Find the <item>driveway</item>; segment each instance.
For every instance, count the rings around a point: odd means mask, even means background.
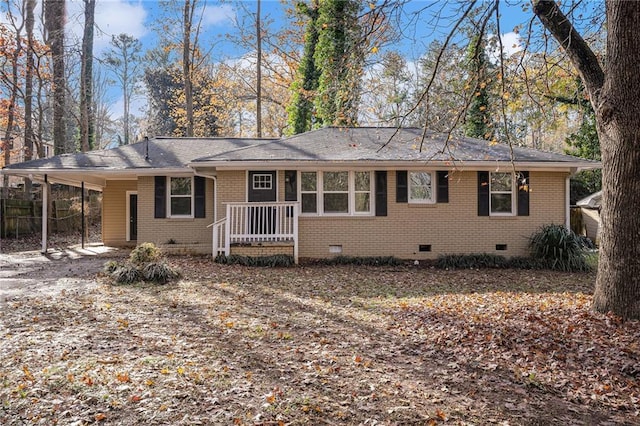
[[[96,274],[101,271],[108,258],[120,256],[119,250],[98,244],[85,245],[84,249],[79,246],[70,246],[63,249],[50,250],[45,256],[38,251],[29,251],[0,254],[0,304],[17,297],[28,296],[44,296],[53,295],[66,291],[72,291],[92,288],[98,285],[96,278]]]

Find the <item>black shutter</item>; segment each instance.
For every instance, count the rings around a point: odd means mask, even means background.
[[[166,218],[166,189],[167,178],[164,176],[155,176],[154,203],[154,218]]]
[[[285,170],[285,201],[297,201],[297,171],[293,170]]]
[[[407,171],[396,171],[396,203],[408,203],[408,184]]]
[[[387,216],[387,171],[375,171],[375,216]]]
[[[436,196],[437,200],[435,201],[438,203],[449,203],[449,192],[448,181],[449,181],[448,177],[449,171],[436,171],[437,181],[437,189]]]
[[[517,216],[529,216],[529,189],[530,191],[529,172],[527,171],[524,171],[517,173],[517,185],[518,189],[517,202]]]
[[[206,181],[204,177],[198,176],[194,176],[194,198],[195,210],[194,214],[195,218],[205,218],[206,214]]]
[[[489,171],[478,171],[477,175],[478,177],[478,216],[489,216]]]

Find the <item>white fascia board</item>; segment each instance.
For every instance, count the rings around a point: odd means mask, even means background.
[[[251,169],[256,170],[290,169],[303,170],[332,169],[369,170],[373,169],[380,170],[417,169],[443,169],[465,171],[481,170],[496,171],[512,170],[514,167],[519,170],[527,170],[565,172],[574,173],[580,170],[601,168],[601,164],[592,162],[507,162],[483,161],[466,162],[462,161],[334,161],[320,161],[316,160],[308,161],[290,161],[276,160],[274,161],[217,161],[189,163],[188,166],[195,168],[208,167],[213,167],[217,170],[234,171]]]

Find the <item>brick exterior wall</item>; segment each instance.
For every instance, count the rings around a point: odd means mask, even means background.
[[[255,257],[271,256],[276,255],[285,255],[294,256],[294,248],[292,244],[282,243],[283,244],[265,243],[260,244],[240,245],[232,246],[230,250],[232,255]]]
[[[108,246],[122,247],[135,245],[135,242],[126,242],[126,225],[127,221],[126,200],[126,191],[136,191],[138,187],[137,181],[108,181],[103,191],[102,216],[102,235],[103,243]]]
[[[396,173],[391,170],[388,174],[388,216],[359,218],[345,217],[299,217],[300,257],[319,258],[330,256],[329,245],[342,245],[342,255],[353,256],[381,256],[391,255],[404,259],[434,259],[443,254],[493,253],[508,256],[527,255],[528,237],[543,224],[565,222],[565,173],[530,172],[530,217],[477,217],[477,175],[475,171],[465,172],[452,172],[449,181],[449,203],[422,205],[395,202]],[[431,252],[419,252],[419,245],[431,245]],[[507,244],[507,251],[495,250],[498,244]]]
[[[135,181],[109,181],[103,192],[103,243],[118,247],[129,246],[144,242],[151,242],[160,246],[169,245],[168,249],[173,249],[172,245],[166,244],[171,240],[176,243],[175,247],[180,247],[182,252],[199,253],[212,253],[212,230],[206,226],[213,223],[214,207],[213,179],[206,179],[206,218],[190,218],[186,219],[168,218],[158,219],[154,218],[154,176],[144,176]],[[137,224],[138,237],[137,242],[126,242],[126,191],[138,191],[138,213]],[[186,251],[185,247],[191,248]]]
[[[439,254],[466,253],[494,253],[508,256],[527,255],[528,237],[542,225],[552,223],[565,224],[565,181],[567,173],[530,171],[530,215],[523,217],[477,217],[477,175],[475,171],[451,172],[449,180],[449,203],[426,205],[396,203],[396,176],[394,170],[387,173],[388,199],[388,217],[323,217],[303,216],[299,218],[299,257],[304,258],[321,258],[336,255],[328,251],[330,246],[342,246],[342,255],[357,256],[384,256],[391,255],[404,259],[435,259]],[[211,253],[212,232],[206,226],[213,222],[213,184],[211,179],[207,179],[206,219],[154,219],[154,177],[140,177],[136,187],[135,182],[108,182],[104,195],[103,236],[106,244],[114,244],[125,240],[125,190],[138,190],[138,242],[153,242],[162,246],[170,239],[193,248],[194,252]],[[217,219],[226,217],[226,202],[246,202],[246,171],[219,171],[217,175]],[[284,201],[284,170],[278,172],[278,201]],[[431,245],[431,252],[419,251],[419,245]],[[496,245],[506,245],[506,250],[496,250]],[[236,249],[233,254],[241,254]]]

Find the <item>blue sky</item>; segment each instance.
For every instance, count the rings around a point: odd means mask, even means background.
[[[153,0],[97,0],[95,17],[96,25],[94,54],[98,57],[108,48],[112,35],[126,33],[142,41],[145,47],[155,46],[157,37],[153,30],[153,24],[162,13],[157,1]],[[245,0],[239,8],[237,2],[230,1],[199,0],[201,4],[205,3],[202,25],[210,43],[215,43],[215,49],[211,60],[216,61],[241,58],[248,53],[243,51],[226,38],[227,35],[237,33],[235,21],[242,21],[242,14],[255,12],[257,3],[255,0]],[[434,33],[427,24],[411,22],[407,27],[407,34],[411,37],[401,45],[386,47],[400,50],[407,55],[409,61],[417,60],[425,51],[429,43],[434,38],[443,38],[448,30],[444,28],[438,33]],[[523,13],[520,3],[513,6],[503,1],[502,26],[505,48],[510,48],[518,43],[517,37],[512,31],[515,25],[527,20],[532,15]],[[82,0],[68,0],[67,27],[69,35],[69,42],[73,44],[73,39],[81,40],[84,16]],[[282,3],[278,0],[261,0],[262,18],[265,22],[272,21],[275,26],[285,23]],[[403,18],[410,21],[416,12],[425,8],[429,11],[440,10],[447,10],[447,3],[440,0],[415,0],[410,3]],[[117,117],[121,114],[122,102],[115,99],[112,108],[113,116]],[[132,106],[132,112],[144,104],[144,99],[138,99]],[[448,15],[452,18],[458,15],[449,9]],[[424,13],[420,19],[426,19]],[[379,53],[384,51],[384,46]]]
[[[126,33],[141,40],[144,44],[152,45],[156,37],[152,29],[152,22],[161,12],[157,2],[153,0],[97,0],[96,9],[96,24],[98,29],[96,33],[95,48],[97,54],[107,47],[112,35]],[[244,12],[236,9],[234,3],[208,0],[204,11],[203,27],[217,42],[216,47],[220,59],[242,56],[242,52],[230,42],[222,40],[224,36],[235,32],[234,22]],[[409,40],[402,46],[408,55],[419,56],[424,50],[429,41],[435,36],[425,24],[411,24],[407,31],[415,40]],[[510,41],[515,41],[512,31],[514,26],[531,17],[530,13],[522,12],[522,6],[518,3],[502,2],[502,33],[512,33]],[[70,0],[68,4],[68,29],[79,38],[82,33],[82,0]],[[262,15],[264,20],[272,19],[276,25],[283,22],[283,6],[279,0],[262,0]],[[409,20],[413,12],[426,8],[441,9],[444,1],[416,0],[409,4],[409,10],[405,16]],[[243,7],[252,12],[256,10],[256,1],[248,0],[243,2]]]

